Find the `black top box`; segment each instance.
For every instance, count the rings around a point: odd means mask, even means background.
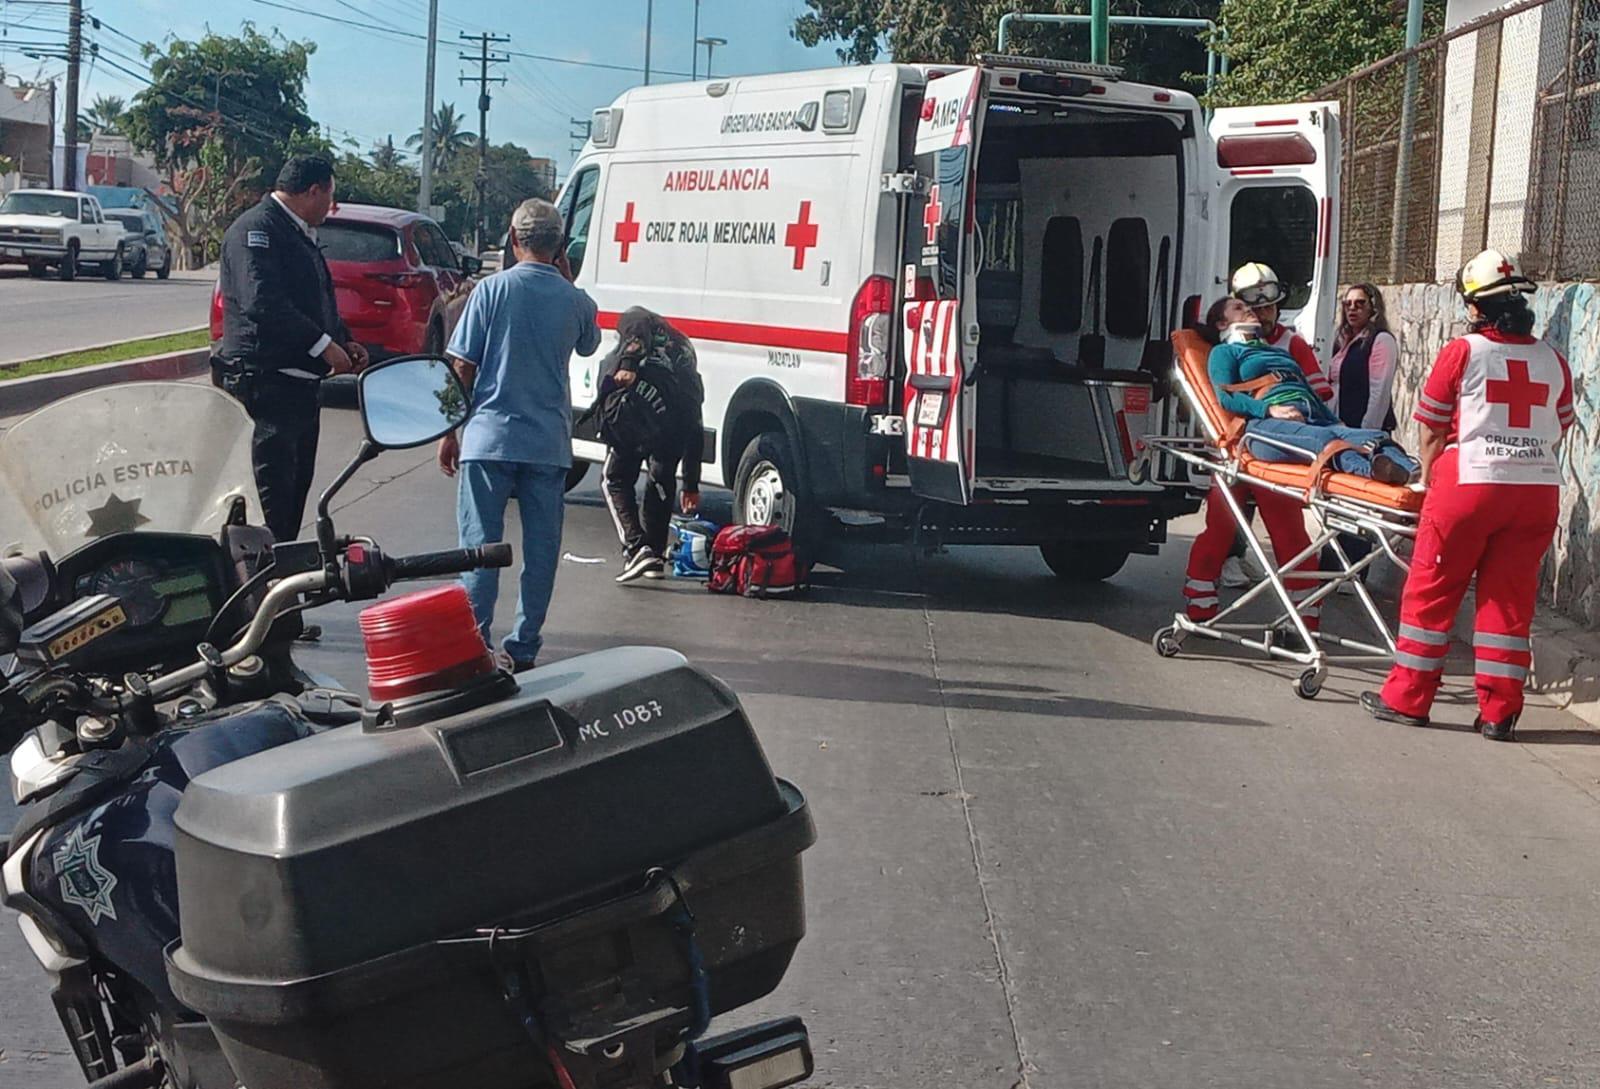
[[[527,963],[531,1003],[543,1032],[578,1049],[615,1054],[625,1026],[652,1024],[660,1063],[709,1015],[751,1001],[776,987],[804,930],[799,854],[815,836],[800,793],[775,779],[740,703],[730,690],[671,651],[630,646],[572,659],[525,674],[512,694],[482,706],[403,728],[343,727],[226,765],[193,780],[176,815],[182,939],[168,951],[169,973],[179,999],[206,1015],[244,1085],[355,1086],[536,1085],[541,1052],[504,994],[506,957]],[[682,901],[694,918],[694,956],[685,955]]]

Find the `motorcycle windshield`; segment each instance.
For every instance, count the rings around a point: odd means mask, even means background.
[[[45,551],[58,559],[97,538],[129,530],[213,534],[219,530],[235,497],[245,497],[251,522],[259,524],[261,516],[250,457],[251,420],[235,400],[210,385],[156,382],[118,384],[70,396],[40,409],[0,435],[0,554]]]

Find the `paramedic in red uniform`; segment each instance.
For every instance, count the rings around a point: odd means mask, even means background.
[[[1476,726],[1489,740],[1512,741],[1531,660],[1530,632],[1542,559],[1553,538],[1559,514],[1559,441],[1574,419],[1571,376],[1564,358],[1531,335],[1534,319],[1524,296],[1534,285],[1502,254],[1490,249],[1473,258],[1458,274],[1457,287],[1467,306],[1473,332],[1443,348],[1423,389],[1414,417],[1423,429],[1422,464],[1428,490],[1419,525],[1411,571],[1403,593],[1395,663],[1381,692],[1363,692],[1360,703],[1377,719],[1424,726],[1441,679],[1452,626],[1470,579],[1478,577],[1474,630],[1475,684],[1479,710]]]
[[[1261,339],[1269,345],[1287,352],[1300,367],[1311,389],[1323,402],[1332,402],[1335,390],[1322,368],[1311,345],[1294,330],[1280,322],[1280,307],[1289,290],[1271,267],[1263,262],[1249,262],[1235,270],[1230,279],[1230,294],[1251,308],[1261,325]],[[1223,569],[1221,582],[1224,587],[1239,588],[1251,585],[1262,577],[1241,533],[1235,540]],[[1254,522],[1254,492],[1248,492],[1240,497],[1249,522]]]

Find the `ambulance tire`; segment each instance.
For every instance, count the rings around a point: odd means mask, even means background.
[[[800,482],[799,461],[793,452],[788,436],[779,430],[757,434],[746,447],[739,461],[735,476],[733,518],[738,524],[777,524],[788,532],[803,563],[815,559],[820,541],[820,520]]]
[[[1123,546],[1101,542],[1056,541],[1039,545],[1040,551],[1046,564],[1060,580],[1070,583],[1083,583],[1107,580],[1117,574],[1125,564],[1131,551]]]
[[[575,459],[565,475],[564,491],[569,493],[583,482],[588,473],[591,463],[585,460]]]

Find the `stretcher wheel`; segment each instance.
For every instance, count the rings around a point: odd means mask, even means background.
[[[1182,638],[1174,627],[1169,626],[1158,631],[1153,638],[1152,644],[1157,654],[1164,658],[1171,658],[1177,656],[1180,651],[1182,643]]]
[[[1295,694],[1303,699],[1310,700],[1314,699],[1319,695],[1326,677],[1326,670],[1322,668],[1308,668],[1300,674],[1295,683]]]
[[[1141,456],[1129,463],[1127,471],[1127,478],[1131,484],[1140,485],[1147,483],[1150,477],[1150,468],[1147,456]]]

